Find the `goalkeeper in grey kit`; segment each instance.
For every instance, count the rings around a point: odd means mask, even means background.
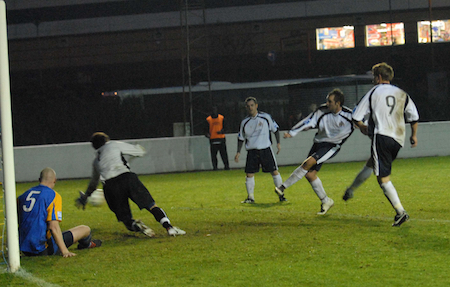
[[[131,172],[124,155],[139,157],[143,156],[146,152],[142,146],[118,141],[110,141],[109,136],[102,132],[97,132],[92,135],[91,140],[92,145],[96,152],[96,157],[93,162],[93,170],[90,182],[85,193],[80,191],[80,196],[76,201],[77,206],[84,209],[88,198],[97,187],[101,178],[102,181],[105,198],[110,210],[114,212],[118,220],[124,223],[128,230],[136,232],[140,232],[152,238],[155,234],[154,231],[139,220],[133,220],[128,199],[130,199],[137,204],[140,209],[147,209],[155,218],[167,231],[170,236],[183,235],[187,233],[177,227],[172,226],[170,221],[165,212],[156,205],[155,201],[147,189],[139,179],[135,173]]]

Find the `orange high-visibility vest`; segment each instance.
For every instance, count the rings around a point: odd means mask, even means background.
[[[225,138],[225,134],[218,134],[217,132],[222,130],[223,128],[223,124],[224,116],[223,116],[220,114],[219,113],[217,118],[213,118],[210,116],[206,119],[209,124],[209,127],[210,139],[214,139]]]

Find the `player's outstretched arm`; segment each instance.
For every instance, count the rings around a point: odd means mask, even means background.
[[[87,199],[88,197],[84,192],[80,191],[79,192],[79,196],[75,201],[75,206],[79,209],[83,208],[82,209],[84,210],[87,203]]]
[[[54,239],[61,253],[64,258],[76,256],[76,254],[69,251],[64,242],[61,230],[59,224],[60,223],[56,220],[52,220],[47,223],[48,227],[48,228],[51,232]]]
[[[100,174],[96,169],[94,165],[93,166],[91,179],[85,193],[81,191],[79,191],[79,197],[75,200],[75,204],[78,209],[82,208],[84,211],[87,200],[87,199],[97,187],[99,183],[100,178]]]

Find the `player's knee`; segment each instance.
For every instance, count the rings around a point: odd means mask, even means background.
[[[304,161],[301,166],[304,168],[302,169],[308,170],[314,166],[317,162],[315,158],[311,157],[310,157]]]
[[[315,174],[316,173],[311,172],[308,172],[305,176],[309,183],[310,181],[310,183],[318,178],[317,177]]]
[[[151,202],[153,203],[150,203],[146,209],[149,211],[150,211],[155,208],[158,207],[155,202]]]
[[[90,234],[91,230],[89,226],[85,225],[79,225],[78,227],[82,232],[82,234],[86,236]]]
[[[390,177],[388,176],[383,177],[379,176],[378,175],[377,180],[381,188],[383,184],[388,182],[390,181]]]

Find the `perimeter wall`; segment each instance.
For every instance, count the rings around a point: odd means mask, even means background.
[[[209,148],[209,142],[204,136],[194,136],[192,137],[181,137],[134,140],[127,140],[127,142],[140,144],[148,151],[144,157],[131,159],[130,164],[132,170],[138,174],[147,174],[212,170]],[[89,143],[78,143],[74,144],[46,145],[38,146],[16,147],[14,150],[16,182],[37,181],[40,171],[46,167],[52,167],[57,173],[58,179],[88,178],[91,174],[91,164],[94,157],[94,150]],[[400,158],[446,156],[450,155],[450,148],[447,143],[450,139],[450,122],[419,123],[418,137],[419,143],[417,148],[411,148],[408,142],[399,154]],[[281,151],[277,156],[278,165],[299,165],[306,157],[312,144],[315,130],[300,133],[294,138],[281,140]],[[339,153],[328,162],[366,161],[370,154],[370,139],[356,130],[343,146]],[[246,153],[243,147],[239,163],[234,162],[237,144],[237,134],[226,134],[230,168],[243,168],[245,164]],[[219,169],[223,168],[222,162],[219,155]],[[407,129],[407,139],[410,134],[410,129],[408,124]],[[272,147],[276,150],[276,144]]]

